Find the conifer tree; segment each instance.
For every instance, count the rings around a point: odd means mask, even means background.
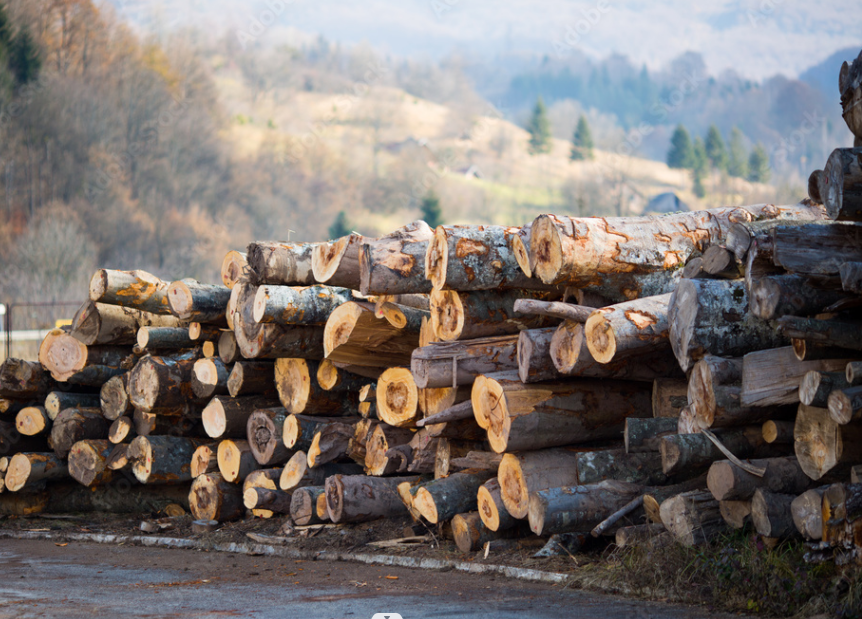
[[[527,126],[527,130],[530,135],[529,145],[528,149],[531,155],[546,153],[550,151],[551,147],[551,137],[550,124],[547,116],[547,112],[541,96],[537,100],[532,116]]]
[[[573,137],[570,159],[574,161],[588,159],[593,159],[593,147],[594,145],[589,125],[585,116],[580,115]]]
[[[423,199],[420,205],[420,210],[422,218],[431,228],[435,228],[443,223],[442,210],[441,210],[439,198],[433,190],[429,190]]]
[[[679,169],[692,169],[694,164],[694,155],[691,140],[688,131],[681,123],[676,128],[671,139],[671,146],[667,155],[667,163],[669,167]]]

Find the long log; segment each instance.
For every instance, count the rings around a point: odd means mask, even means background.
[[[286,462],[293,453],[283,442],[283,428],[287,415],[286,410],[280,407],[257,409],[247,419],[247,438],[254,457],[261,466],[270,466]]]
[[[418,220],[400,228],[389,234],[376,239],[363,239],[359,247],[359,290],[363,295],[386,294],[425,293],[431,291],[431,285],[426,279],[426,251],[435,232],[424,221]]]
[[[132,416],[135,432],[139,436],[146,436],[162,434],[169,434],[173,436],[197,436],[203,433],[199,420],[192,416],[184,416],[180,411],[169,411],[156,413],[148,412],[136,409]]]
[[[777,329],[787,337],[801,339],[812,345],[840,347],[854,351],[862,351],[862,327],[859,323],[846,321],[785,316],[777,321]]]
[[[181,327],[185,324],[174,316],[157,314],[126,307],[88,301],[81,306],[73,318],[70,334],[87,346],[98,345],[135,345],[137,338],[137,331],[142,327]]]
[[[806,277],[795,275],[778,275],[755,278],[749,290],[750,308],[752,313],[759,318],[766,320],[776,319],[786,315],[805,316],[817,314],[837,302],[848,299],[850,295],[839,290],[817,287],[817,283]]]
[[[862,260],[862,228],[858,224],[846,222],[817,222],[799,226],[777,226],[771,230],[774,249],[773,258],[775,264],[792,273],[814,276],[840,276],[840,264]]]
[[[354,427],[354,436],[351,442],[348,457],[361,466],[365,466],[367,454],[367,443],[370,439],[376,426],[381,423],[377,420],[363,417]]]
[[[794,404],[799,403],[799,386],[807,372],[814,370],[823,372],[840,371],[844,370],[849,359],[825,359],[806,361],[798,361],[791,346],[775,349],[758,351],[744,355],[743,362],[741,403],[745,406],[755,406],[759,407]]]
[[[584,327],[584,333],[590,353],[595,360],[601,363],[609,363],[616,358],[625,358],[645,352],[653,352],[658,348],[669,346],[668,304],[672,295],[668,294],[641,298],[596,310],[591,314]]]
[[[278,483],[282,468],[269,468],[251,471],[244,479],[242,487],[243,491],[243,502],[246,508],[250,509],[253,516],[268,519],[278,514],[289,514],[290,502],[290,494],[279,489]]]
[[[677,427],[677,420],[669,417],[655,417],[645,418],[629,417],[625,419],[624,438],[625,449],[627,453],[639,451],[658,451],[659,443],[655,440],[659,437],[676,433]]]
[[[499,479],[495,476],[486,481],[477,491],[477,498],[478,512],[483,523],[490,531],[500,531],[512,528],[517,524],[517,519],[508,512],[503,502]]]
[[[669,336],[672,349],[682,369],[687,372],[705,354],[733,357],[757,350],[776,348],[788,342],[776,332],[773,325],[754,316],[748,310],[748,303],[743,282],[739,280],[682,280],[671,298],[668,312]]]
[[[280,358],[275,361],[275,384],[280,401],[288,413],[295,414],[304,413],[310,415],[335,416],[357,414],[358,394],[354,391],[346,391],[351,385],[347,384],[328,390],[322,388],[316,378],[319,365],[316,361],[294,358]]]
[[[148,272],[139,270],[133,271],[121,271],[106,269],[99,269],[92,276],[89,285],[89,297],[91,301],[127,307],[157,314],[170,314],[167,296],[169,282],[165,282]]]
[[[228,380],[231,374],[232,367],[228,366],[219,358],[214,357],[195,360],[193,367],[191,382],[192,391],[197,398],[205,399],[229,394]]]
[[[194,396],[191,387],[191,381],[194,365],[199,356],[195,351],[170,357],[164,356],[158,357],[148,356],[141,359],[130,372],[127,390],[131,404],[136,408],[148,412],[160,409],[169,409],[181,408],[189,411],[202,402]]]
[[[325,497],[325,486],[305,486],[307,487],[298,488],[292,493],[289,513],[294,523],[299,526],[318,524],[329,520],[318,517],[317,510],[317,502],[319,497]]]
[[[85,440],[75,443],[69,453],[68,460],[68,470],[71,477],[81,484],[89,487],[103,485],[113,480],[114,471],[107,467],[109,457],[116,445],[106,440]]]
[[[119,369],[128,367],[128,363],[133,358],[129,349],[124,347],[110,346],[88,346],[61,330],[55,329],[48,333],[41,343],[39,351],[39,361],[45,369],[49,371],[53,379],[62,382],[71,382],[79,374],[91,368],[102,366]]]
[[[329,243],[320,243],[313,248],[312,255],[312,270],[315,279],[318,283],[358,290],[361,286],[361,273],[359,260],[360,246],[364,239],[361,235],[355,233],[340,238]]]
[[[461,292],[450,290],[432,291],[431,298],[431,322],[437,336],[444,341],[462,340],[493,336],[516,334],[523,329],[540,328],[556,325],[559,320],[539,315],[520,315],[514,311],[514,302],[522,298],[546,298],[546,293],[539,292],[511,290],[498,292],[492,291]]]
[[[174,487],[157,487],[135,486],[126,480],[121,480],[108,485],[94,488],[86,488],[77,483],[58,483],[52,484],[50,491],[35,493],[4,493],[0,499],[0,513],[11,515],[31,515],[41,513],[50,513],[63,514],[89,512],[102,512],[134,514],[149,514],[161,511],[168,505],[172,503],[188,506],[188,485],[178,485]]]
[[[823,172],[826,179],[826,191],[821,195],[824,206],[830,219],[842,221],[862,221],[862,148],[839,148],[832,151],[825,165]]]
[[[666,474],[670,474],[707,467],[717,460],[726,459],[725,455],[704,434],[683,434],[660,437],[659,444],[663,470]],[[770,445],[765,443],[760,426],[746,426],[748,427],[730,428],[716,433],[719,439],[737,458],[746,458],[754,456],[765,457],[782,456],[786,449],[779,445]]]
[[[54,421],[51,429],[50,442],[55,454],[61,458],[66,458],[74,443],[87,439],[102,439],[107,437],[109,427],[109,423],[101,414],[100,409],[83,409],[71,408],[61,412]]]
[[[477,421],[482,426],[480,419],[487,420],[488,440],[493,450],[499,453],[564,445],[595,440],[618,438],[623,429],[626,417],[647,415],[651,409],[651,391],[648,384],[607,380],[603,381],[584,379],[566,382],[525,385],[518,379],[497,375],[489,375],[482,381],[474,384],[471,398]]]
[[[751,502],[751,511],[752,521],[757,532],[765,537],[782,538],[795,537],[799,535],[793,520],[791,505],[796,496],[791,494],[784,494],[774,493],[759,487],[755,492]]]
[[[694,546],[707,543],[718,534],[726,530],[727,525],[721,515],[719,504],[708,491],[699,491],[695,490],[678,495],[668,499],[661,504],[661,519],[666,528],[672,533],[676,540],[686,546]]]
[[[9,461],[8,467],[5,473],[4,481],[6,490],[13,492],[31,489],[40,490],[46,481],[61,479],[69,477],[68,464],[62,459],[54,454],[48,453],[16,453]]]
[[[308,466],[306,453],[298,450],[286,464],[279,480],[279,489],[287,491],[300,487],[323,485],[327,478],[337,474],[348,475],[362,475],[362,467],[353,463],[339,463],[331,462],[312,468]]]
[[[499,539],[509,537],[510,530],[492,531],[484,523],[477,512],[455,514],[451,521],[452,535],[456,545],[463,553],[474,552]]]
[[[192,457],[195,451],[204,441],[199,439],[171,436],[139,436],[131,442],[127,454],[131,464],[132,471],[138,481],[144,484],[173,484],[190,480],[191,476],[190,465]]]
[[[555,301],[544,301],[532,299],[519,299],[515,301],[514,308],[515,313],[541,315],[564,320],[568,320],[576,322],[585,323],[594,310],[593,306],[583,306],[574,304]]]
[[[230,250],[225,256],[222,262],[220,273],[222,281],[225,286],[232,289],[239,279],[249,268],[247,257],[247,253],[234,250]]]
[[[307,451],[310,446],[316,433],[324,426],[332,421],[332,418],[293,414],[289,414],[286,418],[283,425],[282,438],[283,443],[288,449],[300,451]]]
[[[589,485],[551,488],[533,493],[529,500],[528,516],[531,530],[538,535],[542,535],[578,531],[588,531],[600,523],[611,514],[622,507],[641,494],[642,486],[619,481],[608,480]]]
[[[418,334],[396,328],[386,321],[375,317],[373,307],[365,304],[350,302],[342,305],[332,312],[326,324],[324,335],[324,356],[334,362],[381,368],[409,365],[411,353],[419,344]]]
[[[800,404],[797,414],[794,428],[795,452],[802,470],[812,479],[817,480],[840,464],[850,464],[856,461],[856,445],[862,443],[862,422],[853,422],[842,426],[832,421],[828,410]]]
[[[225,286],[205,284],[189,279],[171,282],[167,292],[171,313],[182,321],[212,324],[220,326],[227,326],[225,315],[227,305],[231,295],[231,289]]]
[[[412,352],[410,365],[417,388],[436,388],[472,384],[477,375],[518,369],[518,348],[519,336],[515,335],[500,336],[448,342],[441,342],[417,348]]]
[[[217,455],[219,471],[226,482],[240,484],[251,472],[261,468],[255,459],[247,440],[237,440],[225,439],[218,444]]]
[[[764,476],[757,476],[742,469],[728,460],[717,461],[712,464],[707,475],[707,486],[717,501],[751,499],[757,489],[762,488],[771,492],[796,495],[804,491],[811,485],[811,481],[803,471],[795,457],[782,457],[748,461],[753,466],[765,469]]]
[[[46,412],[49,418],[53,420],[61,411],[67,408],[73,408],[77,407],[90,408],[101,407],[101,402],[100,395],[91,393],[73,393],[57,391],[52,391],[46,396],[44,406]]]
[[[250,243],[247,249],[248,264],[260,284],[264,284],[298,286],[311,285],[316,282],[312,269],[312,255],[317,243],[259,242]]]
[[[706,474],[701,475],[672,485],[656,486],[646,488],[643,497],[643,509],[648,521],[654,523],[663,523],[661,512],[661,504],[670,498],[683,493],[694,491],[706,491]]]
[[[184,327],[142,327],[138,330],[136,338],[137,350],[150,352],[157,351],[181,350],[193,348],[199,344],[190,338],[188,328]]]
[[[780,421],[770,420],[763,423],[762,432],[763,438],[766,443],[788,444],[793,444],[794,440],[794,421]]]
[[[265,285],[257,288],[253,304],[253,319],[259,323],[277,323],[283,325],[325,325],[330,314],[339,306],[352,300],[352,294],[348,289],[317,285],[299,288],[299,287]]]
[[[363,522],[381,517],[395,517],[407,514],[407,510],[397,491],[397,486],[404,482],[418,482],[422,477],[396,477],[380,478],[361,475],[348,475],[336,474],[327,478],[325,483],[327,511],[333,523]]]
[[[475,511],[477,507],[477,492],[480,486],[494,475],[493,471],[478,469],[471,469],[451,474],[447,478],[438,479],[417,485],[413,491],[413,507],[427,520],[433,524],[441,523],[450,519],[457,514],[468,511]]]
[[[793,500],[790,508],[793,521],[800,534],[807,540],[821,540],[823,532],[822,509],[822,498],[828,486],[823,486],[818,488],[812,488],[802,493]]]
[[[241,517],[244,511],[242,496],[242,489],[239,485],[227,482],[219,473],[206,473],[194,479],[189,494],[189,503],[191,512],[196,520],[214,520],[220,522],[231,520]]]

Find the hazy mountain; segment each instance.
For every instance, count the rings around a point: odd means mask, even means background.
[[[840,50],[819,63],[809,68],[800,74],[800,80],[823,92],[829,100],[838,100],[838,76],[841,66],[844,61],[850,62],[857,57],[860,51],[859,45]]]

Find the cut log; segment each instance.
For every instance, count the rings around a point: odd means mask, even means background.
[[[125,442],[129,442],[137,436],[136,425],[131,417],[122,416],[113,421],[109,429],[108,436],[108,440],[113,444],[117,444]]]
[[[751,511],[752,521],[757,532],[764,537],[779,538],[795,537],[799,535],[798,531],[794,523],[791,511],[791,505],[796,495],[774,493],[759,487],[754,494],[751,503]]]
[[[739,280],[682,280],[671,298],[668,312],[669,334],[672,349],[682,369],[687,372],[696,362],[706,354],[731,357],[739,356],[752,351],[775,348],[787,343],[784,337],[778,334],[770,323],[753,316],[748,310],[748,303],[743,282]]]
[[[217,342],[222,333],[222,329],[215,325],[196,322],[191,322],[188,327],[188,333],[189,339],[201,345],[205,345],[208,341],[211,344]],[[209,357],[214,355],[205,355]]]
[[[103,485],[112,480],[114,471],[107,467],[109,457],[113,451],[115,445],[107,440],[85,440],[74,444],[69,453],[68,462],[68,472],[79,483],[88,487]]]
[[[315,434],[327,424],[331,422],[331,418],[292,414],[286,417],[283,426],[282,439],[284,444],[288,449],[300,451],[307,451],[311,444]]]
[[[202,402],[194,396],[191,387],[191,381],[194,365],[199,356],[195,351],[180,355],[155,357],[149,355],[140,360],[131,371],[129,376],[127,390],[131,404],[136,408],[148,412],[160,409],[174,409],[181,408],[189,411]]]
[[[687,406],[681,409],[677,422],[678,434],[683,435],[700,433],[706,428],[701,426],[694,413],[691,406]]]
[[[202,412],[203,427],[207,435],[212,438],[238,438],[246,436],[249,418],[255,410],[278,407],[278,401],[264,396],[249,396],[238,398],[230,398],[222,396],[217,396],[210,401]]]
[[[799,403],[799,386],[807,372],[814,370],[823,372],[840,371],[845,369],[848,359],[824,359],[801,362],[797,360],[792,347],[781,348],[748,353],[743,360],[743,368],[741,401],[744,406],[754,406],[761,407],[794,404]]]
[[[742,276],[740,266],[737,262],[735,254],[727,248],[721,245],[714,244],[707,247],[703,254],[702,268],[704,272],[709,275],[720,278],[731,279],[736,279]]]
[[[410,366],[417,388],[436,388],[472,384],[476,377],[481,374],[518,369],[518,336],[514,335],[501,336],[432,344],[415,349],[412,354]]]
[[[132,416],[135,432],[139,436],[145,436],[167,434],[174,436],[196,436],[202,433],[202,429],[195,418],[184,416],[176,411],[171,411],[156,413],[150,413],[136,409]]]
[[[233,366],[227,381],[228,392],[232,398],[255,395],[276,398],[277,394],[275,383],[275,363],[268,361],[237,361]]]
[[[418,334],[396,328],[386,321],[375,317],[373,307],[365,304],[350,302],[342,305],[332,312],[326,324],[324,335],[324,347],[325,357],[336,363],[343,363],[382,368],[408,365],[413,350],[418,346],[419,340]]]
[[[249,267],[246,253],[235,250],[230,250],[224,257],[221,267],[221,278],[225,286],[232,289],[236,283]]]
[[[389,457],[389,451],[402,446],[407,447],[414,435],[409,429],[390,426],[384,423],[380,423],[375,426],[365,443],[365,469],[369,475],[382,476],[398,472],[406,472],[408,461],[401,471],[398,460]],[[413,448],[408,448],[411,452]]]
[[[253,242],[248,247],[248,263],[255,275],[257,281],[262,284],[301,286],[314,284],[316,280],[312,271],[312,254],[318,243]]]
[[[26,437],[21,435],[17,430],[14,423],[10,422],[0,421],[0,457],[5,456],[11,456],[15,453],[21,451],[45,451],[49,449],[46,444],[44,437]]]
[[[516,235],[511,238],[512,251],[518,264],[526,276],[530,277],[534,276],[530,259],[530,247],[531,223],[521,227]]]
[[[473,420],[474,418],[472,401],[468,400],[457,404],[441,412],[424,418],[417,421],[416,425],[422,427],[431,426],[464,420]]]
[[[278,514],[288,514],[290,506],[290,493],[284,492],[278,488],[278,481],[282,471],[282,468],[269,468],[252,471],[243,480],[243,500],[245,507],[251,510],[253,516],[268,519]]]
[[[101,407],[101,402],[100,395],[94,394],[70,393],[58,391],[52,391],[46,396],[44,407],[47,414],[51,420],[55,419],[59,412],[68,408],[74,408],[78,407],[89,408]],[[117,377],[117,380],[122,381],[122,378]]]
[[[45,482],[69,477],[67,463],[62,459],[54,454],[48,453],[18,453],[11,457],[4,479],[6,491],[15,492],[32,489],[40,490]]]
[[[817,222],[804,225],[774,227],[771,231],[774,249],[773,258],[775,265],[781,267],[790,272],[802,275],[838,277],[840,273],[840,265],[847,262],[862,261],[862,228],[853,223]]]
[[[491,226],[438,226],[434,232],[425,257],[425,269],[435,291],[444,289],[466,291],[517,289],[530,289],[547,290],[549,286],[531,277],[521,269],[511,243],[521,230],[517,227]]]
[[[226,482],[240,484],[251,472],[261,468],[255,459],[248,442],[244,440],[233,440],[227,439],[221,441],[218,446],[217,453],[219,472]]]
[[[707,277],[709,276],[704,269],[703,264],[703,256],[695,256],[687,261],[682,271],[681,277],[684,279],[693,279]]]
[[[640,495],[642,491],[642,486],[618,481],[607,480],[596,484],[565,487],[555,487],[535,492],[530,496],[528,514],[531,530],[538,535],[545,535],[569,532],[588,531],[600,523],[610,515]]]
[[[188,328],[182,327],[141,327],[137,333],[136,339],[137,347],[142,350],[150,351],[163,350],[179,350],[193,348],[198,345],[198,342],[193,341],[189,336]]]
[[[499,532],[493,531],[486,526],[477,512],[455,514],[451,521],[452,535],[457,547],[464,553],[479,551],[489,543],[508,536],[506,529]]]
[[[823,170],[826,181],[826,190],[821,196],[829,218],[833,220],[846,221],[862,221],[862,148],[837,148],[830,155]],[[845,118],[849,117],[848,106],[845,110]],[[858,107],[858,100],[855,107]]]
[[[514,305],[514,312],[522,314],[530,314],[541,315],[576,322],[585,323],[595,308],[554,301],[544,301],[532,299],[517,299]]]
[[[646,489],[643,498],[643,509],[648,521],[654,523],[662,523],[661,508],[661,504],[668,499],[683,493],[697,490],[702,491],[706,490],[706,473],[701,475],[676,484],[657,487],[651,487]]]
[[[396,367],[387,369],[379,378],[376,392],[377,398],[376,403],[378,416],[383,422],[396,427],[413,427],[419,412],[419,391],[409,369]]]
[[[550,361],[552,340],[557,330],[556,326],[543,329],[532,329],[521,331],[518,337],[518,368],[521,381],[525,383],[530,383],[555,380],[560,380],[563,376]]]
[[[664,435],[675,434],[677,430],[677,419],[669,417],[654,417],[646,418],[628,417],[625,421],[624,435],[625,447],[627,453],[639,451],[658,451],[660,445],[654,439]]]
[[[809,489],[801,494],[792,501],[790,509],[794,525],[799,532],[806,540],[821,540],[823,532],[822,509],[822,498],[828,486]]]
[[[207,473],[196,478],[192,484],[189,496],[190,511],[196,520],[214,520],[220,522],[236,519],[242,516],[244,511],[242,489],[239,485],[227,482],[219,473]]]
[[[360,246],[365,239],[361,235],[353,233],[328,243],[317,244],[312,251],[312,269],[314,278],[318,283],[358,290],[361,285],[361,272],[359,260]]]
[[[676,359],[671,350],[650,351],[632,358],[619,359],[607,364],[600,363],[593,358],[589,350],[586,338],[584,325],[576,322],[566,321],[559,326],[552,339],[550,353],[552,362],[560,373],[571,377],[614,378],[650,382],[658,378],[674,378],[683,376]]]
[[[137,338],[137,331],[142,327],[148,326],[157,327],[182,327],[186,325],[173,315],[161,315],[131,308],[88,301],[81,306],[73,318],[70,334],[86,346],[99,345],[135,345]]]
[[[191,459],[190,471],[193,478],[209,473],[218,473],[217,447],[210,445],[201,445],[195,451]]]
[[[168,288],[167,294],[171,313],[179,319],[189,322],[195,322],[227,326],[225,315],[227,305],[231,295],[231,288],[224,286],[205,284],[189,279],[172,282]]]
[[[670,378],[658,378],[653,381],[652,400],[652,407],[653,417],[660,418],[679,418],[680,410],[688,405],[687,393],[688,389],[688,381]]]
[[[330,390],[324,390],[315,378],[319,367],[318,362],[297,358],[282,358],[275,361],[275,383],[280,401],[288,413],[329,416],[350,415],[357,415],[358,395],[355,391],[345,391],[341,388]]]
[[[727,529],[727,525],[721,516],[719,505],[709,491],[690,491],[668,499],[661,504],[661,514],[662,522],[678,542],[686,546],[695,546],[710,542],[714,537]]]
[[[851,421],[862,417],[862,386],[854,386],[856,387],[838,388],[830,393],[827,399],[827,405],[831,419],[837,423],[843,425]]]
[[[127,456],[129,444],[123,443],[114,445],[108,457],[105,466],[112,471],[119,471],[125,469],[129,463],[128,456]]]
[[[329,520],[318,517],[316,508],[317,506],[318,497],[325,496],[325,486],[305,486],[307,487],[298,488],[292,493],[289,513],[294,523],[300,526],[318,524]]]
[[[231,374],[231,367],[224,364],[221,359],[213,357],[196,360],[193,366],[191,381],[192,391],[197,398],[205,399],[229,394],[228,381]]]
[[[695,470],[706,467],[718,460],[727,458],[704,434],[682,434],[674,436],[666,436],[659,439],[663,470],[667,475],[689,470]],[[738,428],[730,428],[717,434],[723,445],[739,458],[747,458],[757,455],[761,457],[772,457],[781,455],[787,449],[777,445],[768,445],[763,440],[761,428],[757,425]]]
[[[241,356],[234,332],[232,331],[223,331],[218,341],[218,356],[225,366],[230,365],[241,358]]]
[[[584,327],[584,333],[591,356],[598,362],[607,364],[616,358],[623,358],[647,352],[653,352],[658,348],[668,346],[668,305],[671,297],[669,293],[661,296],[646,297],[596,310],[591,314]]]
[[[850,386],[846,379],[845,371],[836,371],[826,372],[818,370],[811,370],[805,374],[799,386],[799,401],[803,404],[820,408],[824,408],[828,406],[829,397],[833,390],[840,390],[845,389]]]
[[[188,485],[155,488],[131,485],[126,479],[105,486],[88,489],[75,482],[52,484],[50,491],[35,493],[5,493],[0,499],[0,513],[15,515],[29,515],[41,513],[50,513],[63,514],[89,512],[105,512],[133,514],[151,514],[162,510],[171,503],[188,506]]]
[[[354,427],[354,436],[350,444],[350,449],[348,455],[350,459],[364,467],[367,455],[367,443],[370,439],[375,428],[380,422],[374,419],[362,418]]]
[[[749,289],[751,313],[764,320],[776,319],[786,315],[807,316],[821,313],[825,308],[851,297],[842,291],[817,287],[809,278],[797,275],[778,275],[756,278]]]
[[[851,464],[857,459],[855,446],[862,442],[862,422],[857,421],[842,426],[832,421],[828,410],[800,404],[797,414],[794,431],[795,445],[795,452],[802,470],[812,479],[817,480],[840,464]]]
[[[804,491],[811,485],[811,481],[803,471],[795,457],[783,457],[749,461],[752,466],[766,469],[762,478],[742,469],[728,460],[717,461],[711,465],[707,478],[707,486],[717,501],[751,499],[758,488],[762,488],[774,493],[791,494],[796,495]]]
[[[195,451],[204,441],[199,439],[171,436],[139,436],[131,442],[127,454],[131,464],[132,471],[139,482],[145,484],[173,484],[186,481],[191,479],[190,467],[191,459]]]
[[[70,408],[61,412],[54,421],[50,435],[50,443],[56,455],[61,458],[66,458],[73,444],[81,440],[90,439],[102,439],[107,437],[109,427],[109,423],[101,414],[99,408],[87,409]]]
[[[860,517],[860,506],[862,506],[862,485],[837,483],[829,486],[823,494],[822,505],[822,521],[823,525],[822,536],[823,542],[833,546],[849,548],[858,547],[859,529],[862,524]]]
[[[436,334],[443,341],[465,340],[484,337],[516,334],[523,329],[542,328],[555,325],[560,321],[545,316],[517,314],[514,310],[514,302],[522,298],[546,298],[546,293],[526,291],[480,291],[463,293],[451,290],[442,290],[431,293],[431,321]]]
[[[31,406],[24,408],[17,413],[15,420],[15,426],[20,434],[27,436],[35,436],[50,433],[52,422],[45,408],[38,406]]]
[[[330,462],[314,468],[308,467],[307,456],[304,452],[297,451],[286,464],[279,480],[279,489],[287,491],[301,487],[323,485],[327,478],[337,474],[348,475],[361,475],[362,467],[353,463],[336,463]]]
[[[54,329],[48,333],[41,343],[39,351],[39,361],[45,369],[49,371],[53,379],[62,382],[70,381],[74,376],[91,367],[98,366],[105,366],[113,368],[120,368],[125,367],[127,361],[131,356],[129,348],[110,346],[87,346],[62,330]],[[14,395],[7,391],[6,396]]]
[[[477,507],[477,494],[479,487],[494,475],[493,471],[478,469],[471,469],[452,474],[448,477],[417,485],[413,491],[413,506],[425,519],[434,524],[441,523],[452,518],[456,514],[468,511],[474,511]]]
[[[408,514],[407,510],[398,493],[397,488],[400,483],[421,481],[421,477],[396,477],[380,478],[361,475],[348,475],[336,474],[327,478],[325,483],[327,511],[333,523],[363,522],[381,517],[396,517]]]
[[[359,419],[354,419],[352,423],[347,420],[332,421],[319,429],[315,434],[307,453],[307,460],[310,468],[315,468],[327,463],[343,459],[348,456],[351,441],[354,436],[355,429],[354,425]]]
[[[364,295],[386,294],[425,293],[431,291],[431,284],[426,279],[426,251],[435,232],[423,221],[417,220],[385,236],[375,239],[363,239],[359,247],[359,290]]]
[[[660,540],[662,535],[667,535],[667,530],[663,524],[652,524],[647,524],[622,527],[616,530],[615,539],[615,543],[617,547],[624,548],[636,546],[647,543],[651,543],[655,540]]]
[[[729,527],[736,529],[745,529],[751,522],[751,500],[728,500],[719,502],[719,510],[722,517]]]
[[[501,487],[497,477],[492,477],[478,489],[477,496],[478,512],[483,523],[490,531],[501,531],[516,527],[517,519],[511,515],[505,507],[501,494]]]
[[[796,338],[804,340],[808,343],[821,346],[833,346],[858,351],[862,350],[862,325],[856,322],[846,322],[835,320],[823,320],[785,316],[777,321],[777,327],[780,332],[791,338]]]
[[[157,314],[170,314],[167,297],[168,283],[145,271],[121,271],[105,269],[98,269],[91,278],[89,286],[89,297],[91,301],[100,303],[127,307]]]
[[[247,438],[254,457],[261,466],[271,466],[285,463],[292,454],[291,450],[284,445],[283,438],[283,428],[287,415],[285,408],[276,408],[256,409],[249,417],[247,423]]]
[[[525,385],[518,379],[510,379],[502,375],[489,375],[482,381],[474,384],[472,395],[473,409],[480,426],[487,419],[488,440],[493,450],[499,453],[565,445],[594,440],[618,438],[622,432],[626,417],[647,415],[651,409],[651,390],[647,384],[608,380],[602,381],[585,379],[567,382]]]
[[[771,420],[763,423],[762,432],[763,438],[766,443],[773,444],[793,444],[794,440],[794,421],[779,421]]]
[[[284,325],[325,325],[331,312],[341,305],[352,300],[352,294],[348,289],[317,285],[299,288],[294,287],[265,285],[257,288],[253,304],[253,319],[259,323],[276,323]]]

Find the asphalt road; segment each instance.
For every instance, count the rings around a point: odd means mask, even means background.
[[[0,545],[0,619],[74,618],[199,619],[246,617],[257,619],[371,619],[377,614],[399,613],[403,619],[467,617],[481,619],[537,618],[560,619],[634,619],[731,617],[694,608],[648,603],[609,596],[566,590],[559,586],[521,582],[500,577],[471,575],[455,572],[435,572],[322,561],[294,561],[281,558],[183,550],[174,550],[75,543],[61,546],[49,541],[1,540]]]

